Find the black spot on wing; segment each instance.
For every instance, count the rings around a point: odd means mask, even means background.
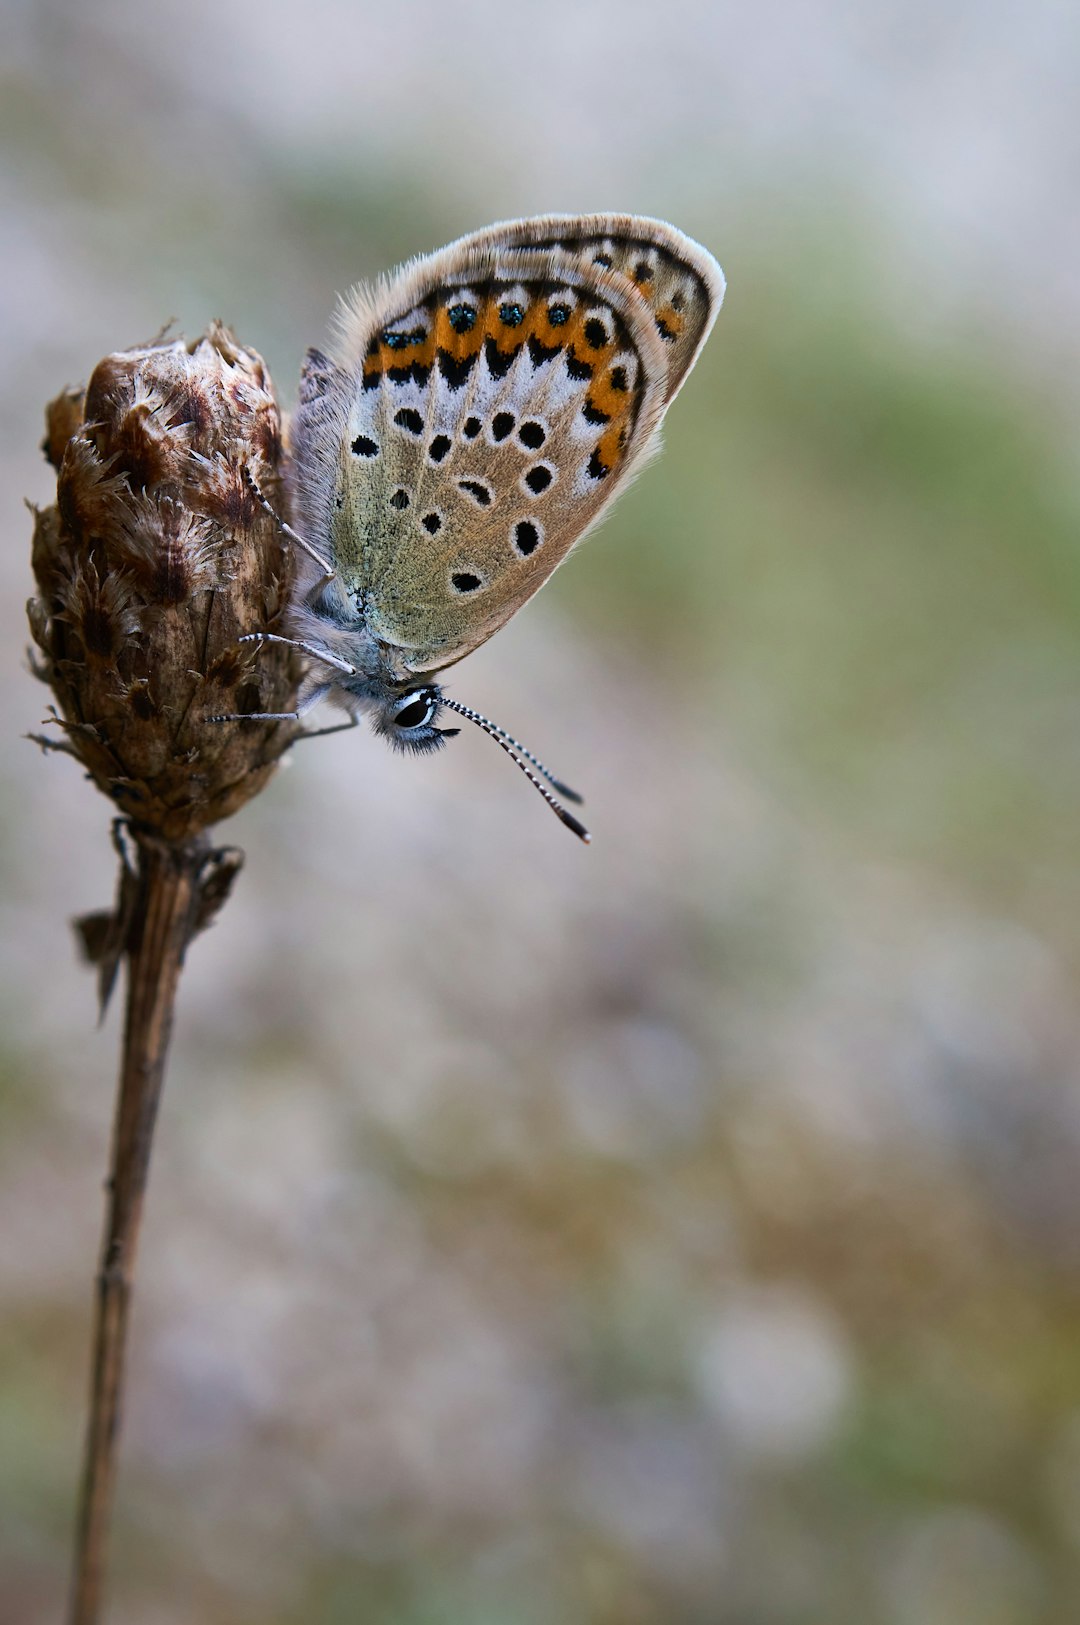
[[[543,445],[547,435],[542,425],[534,420],[529,420],[521,424],[518,433],[518,439],[525,448],[532,450],[537,450]]]
[[[443,461],[451,447],[451,440],[446,434],[437,434],[432,440],[428,449],[429,458],[435,463],[439,463]]]
[[[524,483],[533,495],[539,495],[549,487],[554,477],[553,472],[547,465],[539,464],[529,470],[524,477]]]
[[[534,366],[538,368],[553,359],[560,353],[562,345],[545,346],[534,334],[528,339],[528,351]]]
[[[492,499],[492,494],[487,485],[478,480],[466,478],[458,481],[458,487],[461,492],[468,496],[480,506],[485,507],[490,506]]]
[[[390,382],[399,385],[415,382],[421,388],[426,384],[429,376],[430,368],[417,361],[400,367],[389,367],[385,375]],[[365,375],[365,388],[370,387],[369,379]],[[374,382],[379,383],[378,374],[373,374]]]
[[[504,377],[511,367],[520,351],[521,346],[517,345],[506,351],[501,351],[495,341],[490,337],[486,339],[484,353],[487,366],[492,377],[498,379]]]
[[[420,413],[414,408],[403,408],[394,414],[394,423],[411,434],[418,436],[423,432],[423,419]]]
[[[437,353],[438,369],[451,390],[460,389],[468,379],[477,358],[475,353],[456,359],[443,349],[439,349]]]
[[[492,422],[492,437],[497,443],[505,440],[514,428],[515,419],[513,414],[506,411],[495,413]]]
[[[535,551],[541,540],[541,533],[539,527],[533,521],[523,520],[516,523],[513,529],[513,545],[518,554],[524,557],[528,557]]]
[[[369,459],[377,456],[379,451],[378,444],[368,436],[359,435],[351,442],[351,450],[357,456]]]
[[[482,583],[481,577],[472,572],[464,571],[458,571],[451,574],[451,583],[455,591],[459,593],[472,593],[481,587]]]

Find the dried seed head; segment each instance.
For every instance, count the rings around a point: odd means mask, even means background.
[[[172,341],[109,356],[97,366],[86,391],[68,391],[47,407],[44,451],[58,472],[57,504],[36,515],[32,562],[40,594],[28,606],[32,636],[44,656],[41,673],[56,695],[67,748],[133,822],[178,842],[235,811],[263,786],[296,731],[291,723],[210,723],[211,715],[293,709],[300,672],[293,652],[279,645],[240,645],[239,636],[257,630],[281,631],[294,563],[289,547],[250,489],[248,472],[273,504],[280,504],[281,440],[279,415],[265,363],[216,323],[198,342]]]

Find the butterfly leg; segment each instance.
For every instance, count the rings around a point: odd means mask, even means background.
[[[329,683],[315,683],[302,694],[296,710],[282,713],[242,713],[220,714],[209,717],[207,721],[213,723],[236,721],[301,720],[304,714],[323,699],[335,684]],[[258,632],[241,636],[240,642],[272,642],[299,649],[325,664],[347,675],[357,675],[356,668],[312,644],[266,632]],[[339,731],[335,729],[322,730],[326,732]]]
[[[333,685],[325,683],[315,685],[302,694],[296,709],[292,711],[279,713],[238,713],[214,715],[207,718],[207,722],[215,724],[229,722],[278,721],[299,721],[325,697]],[[337,731],[333,729],[325,731]]]
[[[281,644],[298,649],[348,675],[358,675],[356,668],[338,657],[307,642],[265,632],[256,632],[240,636],[239,642],[251,641],[260,643],[269,642]]]
[[[274,521],[282,533],[302,549],[323,570],[323,579],[315,585],[320,588],[336,578],[337,573],[331,563],[285,521],[279,515],[262,492],[247,466],[244,467],[244,477],[252,492],[265,511]]]
[[[306,730],[298,734],[291,743],[294,745],[302,740],[323,737],[345,731],[350,731],[359,725],[359,717],[352,715],[349,721],[315,730]]]
[[[325,697],[333,686],[332,684],[320,684],[312,687],[301,699],[296,710],[283,713],[245,713],[213,716],[207,719],[211,724],[229,721],[299,721]],[[326,736],[343,731],[350,731],[359,725],[359,716],[350,715],[350,719],[346,722],[315,730],[300,732],[290,743],[290,747],[301,740]]]

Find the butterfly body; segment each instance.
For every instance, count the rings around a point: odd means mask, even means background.
[[[291,506],[304,547],[290,628],[323,667],[312,675],[300,709],[329,693],[353,713],[371,712],[377,730],[406,749],[433,749],[447,737],[434,723],[445,697],[431,679],[487,640],[532,596],[626,486],[655,447],[660,423],[707,337],[724,295],[723,275],[709,253],[665,223],[617,214],[511,221],[474,234],[413,262],[374,288],[354,289],[339,315],[335,354],[308,351],[291,436]]]

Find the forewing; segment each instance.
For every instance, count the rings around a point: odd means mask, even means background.
[[[647,451],[669,396],[669,358],[649,307],[623,276],[555,248],[516,250],[483,243],[449,249],[413,264],[383,288],[354,295],[342,319],[343,346],[338,362],[309,358],[295,431],[300,516],[328,533],[328,550],[368,629],[402,678],[448,666],[487,639],[537,590],[628,479]],[[309,481],[299,462],[306,457],[317,471]]]

